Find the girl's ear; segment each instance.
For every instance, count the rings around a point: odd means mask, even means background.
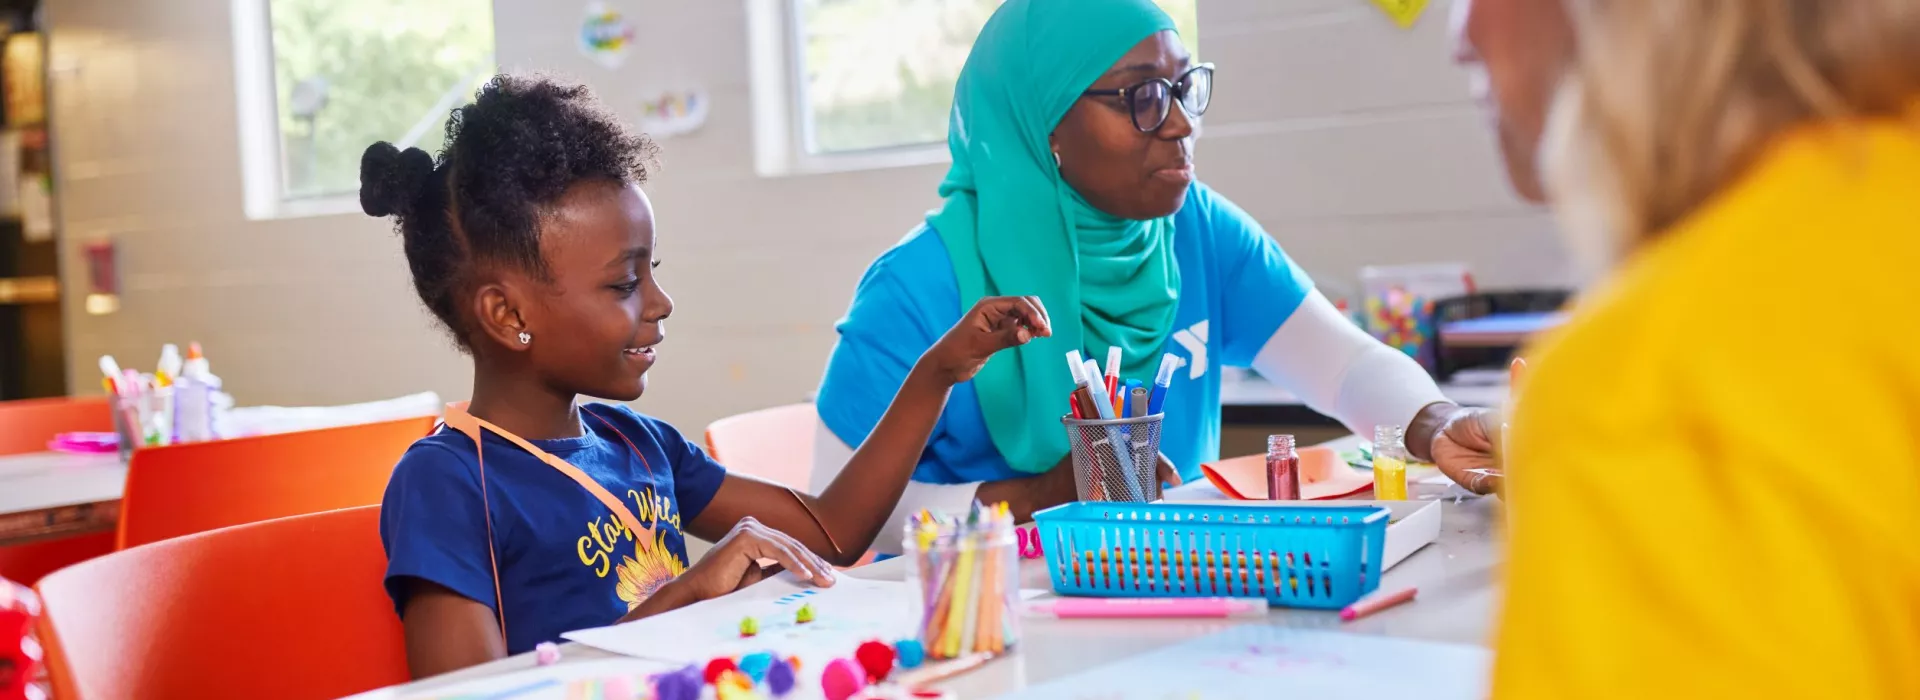
[[[494,344],[512,351],[526,351],[530,344],[523,341],[523,334],[528,332],[525,320],[521,313],[523,298],[510,283],[497,280],[482,285],[477,289],[474,299],[474,316],[478,334],[491,340]]]

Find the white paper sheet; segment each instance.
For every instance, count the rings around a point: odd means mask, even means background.
[[[877,639],[890,642],[913,635],[919,604],[906,583],[864,580],[842,574],[830,588],[815,588],[784,574],[734,594],[629,623],[566,633],[564,638],[615,653],[682,664],[703,663],[718,656],[770,651],[782,656],[799,656],[805,669],[819,669],[833,658],[850,657],[860,642]],[[739,636],[740,624],[748,616],[758,622],[759,633],[750,639]],[[811,605],[816,619],[808,624],[798,624],[794,616],[803,605]]]

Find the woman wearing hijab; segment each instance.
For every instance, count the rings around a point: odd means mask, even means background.
[[[912,362],[975,298],[1000,294],[1038,296],[1054,318],[1055,336],[991,360],[972,383],[956,387],[895,518],[929,508],[958,512],[973,500],[1009,502],[1019,517],[1076,497],[1062,417],[1068,410],[1067,350],[1105,359],[1109,346],[1123,350],[1123,377],[1151,379],[1165,352],[1186,360],[1166,396],[1161,438],[1163,479],[1173,483],[1196,476],[1199,464],[1219,457],[1219,366],[1251,366],[1358,432],[1380,424],[1408,425],[1407,447],[1416,457],[1436,459],[1451,473],[1486,465],[1491,448],[1476,414],[1446,401],[1429,376],[1407,356],[1374,341],[1340,314],[1248,214],[1195,179],[1192,156],[1195,121],[1208,107],[1214,68],[1192,62],[1169,17],[1149,0],[1009,0],[986,22],[958,79],[948,133],[953,165],[939,189],[944,204],[869,268],[842,324],[817,402],[824,430],[817,443],[814,480],[829,480],[878,420]]]

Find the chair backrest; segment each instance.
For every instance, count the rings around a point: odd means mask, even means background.
[[[0,456],[47,451],[49,442],[58,434],[68,432],[109,432],[113,430],[110,405],[105,397],[63,398],[0,401]],[[44,540],[0,547],[0,576],[29,586],[47,573],[65,566],[113,550],[113,532]]]
[[[6,455],[47,451],[49,442],[57,435],[66,432],[109,432],[113,430],[110,406],[105,396],[79,398],[58,398],[21,400],[0,402],[0,455]]]
[[[135,450],[131,461],[119,517],[117,545],[123,548],[237,524],[380,503],[392,470],[410,444],[431,431],[435,418],[424,416],[376,423]]]
[[[818,414],[813,404],[795,404],[760,410],[721,419],[710,424],[705,435],[708,449],[714,459],[733,471],[805,490],[809,489]]]
[[[48,575],[37,587],[45,608],[38,627],[55,698],[90,700],[113,698],[335,698],[409,680],[402,627],[383,586],[386,559],[378,531],[379,505],[260,522],[191,535],[108,554]]]

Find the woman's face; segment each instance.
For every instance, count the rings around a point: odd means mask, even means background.
[[[1177,102],[1170,107],[1166,120],[1154,132],[1142,132],[1136,127],[1126,97],[1104,96],[1081,96],[1052,133],[1051,146],[1059,159],[1062,176],[1089,204],[1111,215],[1137,221],[1169,216],[1180,209],[1195,175],[1191,159],[1194,124]],[[1173,31],[1161,31],[1138,43],[1087,89],[1098,91],[1130,88],[1156,77],[1176,82],[1192,65],[1190,56]]]
[[[1537,153],[1556,88],[1573,55],[1573,30],[1561,0],[1457,0],[1451,25],[1455,40],[1455,61],[1468,70],[1474,98],[1490,113],[1511,183],[1519,195],[1531,202],[1544,202],[1545,194],[1538,174]]]

